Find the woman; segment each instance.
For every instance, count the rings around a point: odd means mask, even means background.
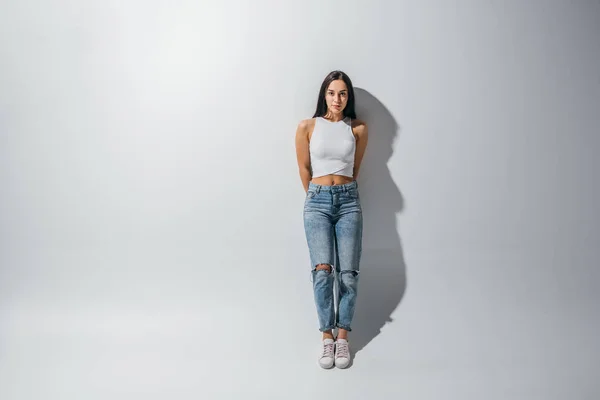
[[[322,83],[314,116],[299,123],[295,138],[298,165],[306,196],[304,208],[304,228],[309,249],[314,296],[322,339],[322,347],[319,357],[319,365],[323,368],[331,368],[334,364],[340,368],[346,368],[350,361],[348,338],[356,302],[360,260],[361,256],[363,220],[356,179],[367,144],[368,136],[367,125],[356,118],[354,89],[349,77],[341,71],[330,72]],[[338,328],[337,338],[333,334],[333,328]],[[334,297],[334,282],[338,292]],[[337,308],[333,303],[337,299]]]

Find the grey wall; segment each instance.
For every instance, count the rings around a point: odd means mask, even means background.
[[[600,320],[598,313],[599,171],[600,81],[600,4],[596,1],[462,2],[260,1],[21,1],[0,4],[0,399],[210,398],[307,398],[332,394],[356,399],[380,395],[419,399],[597,399]],[[319,85],[327,71],[343,68],[356,84],[359,115],[369,123],[371,138],[359,183],[366,218],[360,296],[351,344],[357,357],[349,371],[322,371],[316,366],[318,335],[301,214],[304,198],[295,160],[293,138],[297,122],[312,115]]]

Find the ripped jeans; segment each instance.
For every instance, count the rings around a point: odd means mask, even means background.
[[[362,249],[362,233],[363,227],[362,210],[356,181],[342,185],[326,186],[310,183],[305,202],[303,215],[305,232],[312,266],[311,274],[319,324],[319,330],[323,332],[337,327],[350,331],[356,303],[359,274],[359,267]],[[329,270],[316,269],[319,264],[330,266]],[[336,295],[334,299],[334,286],[337,286]],[[337,300],[337,314],[334,301]]]

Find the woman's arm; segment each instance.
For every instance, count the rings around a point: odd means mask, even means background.
[[[309,148],[308,125],[309,125],[307,120],[302,120],[299,124],[296,131],[295,143],[299,173],[305,192],[308,191],[309,183],[312,177]]]
[[[368,141],[368,127],[366,123],[362,121],[356,121],[356,125],[352,128],[356,136],[356,146],[354,166],[353,176],[355,181],[358,177],[358,174],[367,145]]]

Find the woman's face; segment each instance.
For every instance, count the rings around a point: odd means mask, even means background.
[[[338,114],[342,113],[345,108],[347,104],[348,98],[348,90],[346,85],[343,80],[339,79],[331,82],[325,94],[327,106],[330,113],[334,114]]]

